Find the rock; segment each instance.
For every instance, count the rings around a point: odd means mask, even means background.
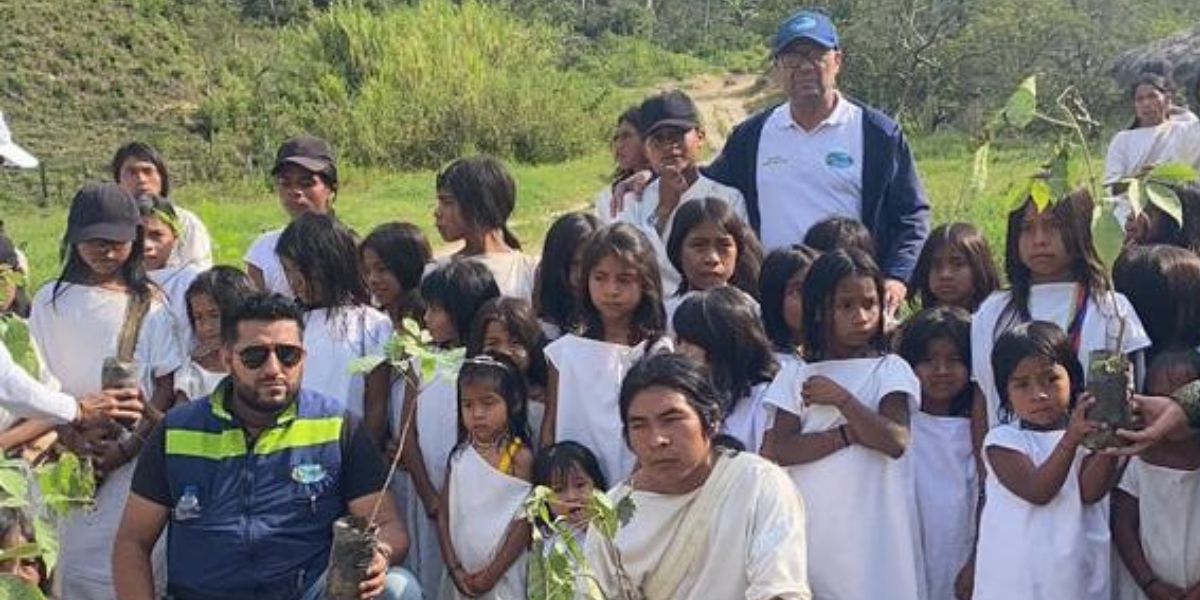
[[[1123,89],[1129,89],[1141,74],[1147,70],[1162,72],[1165,64],[1173,67],[1173,74],[1176,83],[1190,102],[1200,105],[1200,65],[1200,24],[1173,35],[1121,54],[1115,61],[1111,72],[1118,85]]]

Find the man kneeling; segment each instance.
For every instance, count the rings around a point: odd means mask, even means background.
[[[140,457],[113,551],[116,595],[124,600],[150,600],[154,596],[151,554],[164,526],[170,522],[167,538],[167,595],[176,600],[241,599],[316,600],[323,597],[334,521],[347,514],[367,519],[381,494],[385,494],[377,518],[379,545],[360,588],[362,598],[420,599],[420,590],[411,575],[397,567],[407,549],[408,539],[384,485],[385,464],[357,419],[346,413],[343,402],[299,387],[303,366],[303,313],[295,304],[279,295],[253,296],[223,324],[221,354],[230,374],[210,396],[172,410],[150,437]]]

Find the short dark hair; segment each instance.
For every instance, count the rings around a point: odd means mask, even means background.
[[[954,346],[969,374],[972,366],[972,360],[970,339],[971,315],[959,307],[945,306],[939,306],[924,309],[909,318],[900,329],[896,352],[915,370],[918,364],[927,360],[930,346],[936,340],[947,340]],[[966,416],[970,414],[973,401],[974,388],[968,381],[957,397],[952,401],[950,412],[952,416]]]
[[[830,341],[826,339],[827,331],[832,325],[832,312],[834,297],[839,283],[844,279],[852,277],[864,277],[872,280],[881,306],[881,315],[874,335],[870,343],[877,349],[882,349],[884,340],[882,305],[885,299],[882,273],[869,255],[855,248],[835,250],[822,255],[814,262],[806,276],[803,288],[803,329],[805,359],[811,361],[825,360]]]
[[[669,260],[682,277],[679,289],[664,292],[681,294],[691,289],[682,262],[683,242],[694,227],[709,222],[734,239],[737,255],[733,273],[728,283],[754,298],[758,295],[758,281],[763,259],[763,249],[752,228],[736,214],[726,201],[711,196],[686,203],[679,207],[673,221],[671,233],[667,241],[667,252]]]
[[[555,480],[565,478],[572,468],[577,468],[592,480],[595,489],[603,491],[608,489],[608,485],[595,454],[585,446],[575,441],[561,441],[542,449],[535,457],[532,473],[532,481],[534,485],[552,486]]]
[[[283,321],[291,321],[297,324],[302,338],[304,330],[304,313],[300,306],[290,299],[277,293],[259,293],[248,296],[227,318],[222,314],[222,341],[227,345],[232,345],[238,340],[238,324],[247,321],[264,321],[268,322]]]
[[[1148,363],[1146,375],[1146,393],[1152,395],[1169,395],[1173,393],[1180,387],[1200,377],[1200,353],[1194,347],[1167,350],[1159,353]],[[1150,389],[1150,385],[1156,375],[1162,373],[1168,376],[1182,372],[1188,377],[1188,381],[1176,382],[1170,382],[1175,389],[1164,390],[1156,389]]]
[[[506,244],[513,248],[520,249],[520,242],[508,228],[507,222],[515,207],[516,199],[516,182],[499,159],[488,155],[479,155],[453,161],[436,176],[436,189],[448,192],[454,196],[465,221],[473,226],[501,230]]]
[[[193,298],[203,295],[210,297],[216,305],[221,316],[222,322],[235,313],[238,309],[249,297],[258,294],[257,289],[252,280],[242,271],[234,266],[218,265],[197,275],[185,291],[185,300],[189,321],[194,327],[195,319],[191,304]]]
[[[972,275],[973,290],[971,294],[969,310],[974,310],[993,292],[998,289],[1000,284],[998,271],[987,241],[975,226],[968,223],[957,222],[939,225],[930,235],[922,249],[914,269],[909,297],[919,299],[922,307],[929,308],[938,304],[930,283],[934,260],[938,253],[948,249],[961,253],[965,258]]]
[[[829,217],[811,226],[804,236],[803,244],[823,253],[839,249],[855,248],[873,257],[876,255],[876,244],[869,230],[860,220],[846,217]]]
[[[459,342],[464,344],[470,335],[473,322],[476,314],[488,300],[501,296],[499,288],[491,271],[481,262],[467,258],[456,258],[430,272],[423,280],[420,288],[421,296],[428,305],[439,307],[448,313],[454,325]]]
[[[140,160],[152,163],[158,172],[161,183],[160,196],[169,197],[170,193],[170,182],[169,173],[165,161],[157,151],[147,143],[139,141],[132,141],[121,146],[114,155],[110,164],[113,180],[119,183],[121,168],[130,159]]]
[[[628,424],[630,407],[637,394],[651,387],[664,387],[682,394],[698,415],[704,432],[710,439],[716,437],[724,416],[722,395],[716,389],[700,364],[682,354],[670,353],[660,353],[651,355],[637,362],[622,381],[619,397],[619,407],[623,434],[628,445],[629,435]]]
[[[1000,421],[1005,422],[1011,421],[1012,409],[1008,396],[1007,383],[1020,362],[1028,358],[1043,358],[1063,367],[1068,371],[1071,393],[1070,406],[1073,408],[1078,395],[1082,392],[1084,383],[1084,371],[1077,354],[1072,350],[1069,338],[1057,324],[1044,321],[1033,321],[1018,324],[1002,334],[996,341],[990,358],[1000,402]]]
[[[797,340],[787,324],[783,310],[783,303],[787,292],[788,282],[798,273],[806,273],[818,256],[818,252],[807,246],[796,244],[789,247],[773,250],[766,257],[763,263],[759,278],[760,290],[759,297],[763,323],[765,331],[777,351],[791,354],[796,352]]]

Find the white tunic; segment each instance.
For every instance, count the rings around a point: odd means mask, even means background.
[[[452,449],[457,443],[457,392],[454,379],[439,374],[417,396],[415,427],[426,470],[435,490],[442,490],[445,482],[447,462]],[[407,522],[409,526],[410,546],[407,561],[420,581],[422,588],[432,597],[439,588],[444,572],[444,566],[440,548],[436,521],[429,519],[409,476],[412,499],[408,505]]]
[[[975,514],[979,489],[969,418],[937,416],[918,411],[910,416],[911,440],[918,506],[921,518],[921,533],[928,597],[932,600],[949,600],[954,598],[954,582],[960,570],[970,556],[975,544]]]
[[[502,296],[523,299],[531,302],[533,293],[540,257],[517,251],[512,251],[468,256],[452,255],[440,257],[426,267],[425,274],[454,260],[473,260],[485,265],[492,273]]]
[[[926,597],[918,510],[915,498],[912,452],[906,452],[898,459],[856,444],[814,462],[785,467],[815,518],[808,520],[808,538],[814,550],[809,556],[809,570],[814,596],[821,599],[862,600],[885,598],[900,600],[919,600]],[[769,389],[764,402],[800,417],[804,434],[826,431],[847,423],[839,411],[831,406],[803,404],[799,396],[800,387],[810,376],[823,375],[849,391],[865,407],[877,411],[884,396],[897,392],[907,397],[910,415],[917,412],[920,384],[908,364],[898,356],[889,354],[879,358],[841,360],[789,364],[779,373]]]
[[[1115,346],[1120,326],[1120,315],[1126,318],[1123,351],[1128,354],[1149,347],[1150,341],[1134,309],[1123,294],[1110,292],[1099,298],[1089,298],[1081,332],[1078,356],[1085,370],[1090,352]],[[989,427],[995,427],[999,422],[999,395],[991,365],[991,355],[995,340],[1004,332],[996,327],[1012,295],[1007,291],[993,292],[980,306],[972,319],[971,329],[972,357],[971,374],[985,396]],[[1032,319],[1052,322],[1067,330],[1076,305],[1077,284],[1068,282],[1039,284],[1031,286],[1029,308]]]
[[[183,393],[188,399],[192,400],[211,395],[218,385],[229,373],[209,371],[194,360],[189,359],[175,374],[174,382],[176,390]]]
[[[1187,471],[1151,464],[1135,456],[1130,461],[1119,488],[1137,499],[1140,524],[1139,535],[1146,559],[1155,575],[1164,582],[1186,591],[1200,582],[1200,470]],[[1122,564],[1117,579],[1119,593],[1114,596],[1124,600],[1143,600],[1145,596]]]
[[[557,409],[555,429],[556,441],[577,441],[594,452],[607,481],[619,481],[632,472],[636,459],[624,441],[618,401],[621,382],[631,367],[646,354],[646,342],[631,347],[568,334],[545,347],[545,356],[558,372]],[[664,338],[658,345],[670,350],[670,342]]]
[[[193,337],[186,299],[187,289],[202,271],[196,266],[189,264],[178,266],[171,266],[146,273],[151,279],[161,289],[167,300],[168,307],[175,321],[176,335],[183,356],[190,355]]]
[[[363,356],[381,356],[393,330],[389,317],[373,307],[359,305],[332,309],[314,309],[305,314],[304,346],[307,353],[301,386],[342,401],[351,413],[361,418],[363,414],[366,375],[350,373],[351,362]]]
[[[733,410],[723,419],[721,431],[739,440],[745,447],[748,452],[757,454],[761,447],[769,418],[768,406],[763,402],[770,383],[762,383],[753,387],[748,396],[739,400],[734,406]]]
[[[265,287],[265,291],[278,293],[290,298],[295,297],[286,277],[280,258],[276,253],[276,247],[283,230],[282,228],[265,232],[253,241],[243,258],[244,262],[259,269],[262,273]]]
[[[486,462],[470,445],[453,454],[448,493],[450,538],[459,559],[468,573],[476,572],[488,566],[503,544],[505,532],[511,523],[522,518],[523,505],[531,489],[531,483],[499,471]],[[526,555],[522,554],[510,567],[491,590],[478,597],[490,600],[526,600]],[[448,576],[442,582],[440,597],[444,600],[463,599]]]
[[[987,466],[986,500],[981,517],[975,568],[974,600],[1026,600],[1109,599],[1110,545],[1107,500],[1085,505],[1082,501],[1078,478],[1085,450],[1080,448],[1058,495],[1045,505],[1034,505],[1014,494],[1000,482],[990,461],[986,460],[986,449],[993,446],[1011,449],[1028,456],[1035,465],[1044,464],[1064,434],[1062,430],[1048,432],[1025,430],[1011,423],[992,428],[984,440],[985,462]]]
[[[1115,134],[1108,149],[1105,167],[1105,184],[1111,184],[1123,178],[1136,177],[1146,168],[1172,162],[1183,163],[1200,170],[1200,124],[1193,113],[1186,112],[1179,116],[1170,118],[1156,126],[1122,130]],[[1123,225],[1131,209],[1125,195],[1121,194],[1114,211],[1117,220]]]
[[[805,534],[805,503],[779,467],[748,452],[718,458],[730,462],[732,482],[724,489],[737,491],[711,490],[721,495],[711,513],[688,515],[690,509],[714,478],[711,474],[706,485],[689,493],[674,495],[632,490],[622,483],[608,493],[615,503],[628,493],[635,507],[630,521],[619,528],[612,543],[634,586],[641,588],[653,572],[688,549],[695,551],[678,586],[669,597],[648,597],[644,600],[770,600],[808,600],[815,597],[809,589],[808,547]],[[584,553],[605,598],[618,598],[617,572],[608,541],[600,532],[590,530],[584,543]],[[696,530],[683,527],[685,521],[695,524]],[[824,552],[818,545],[813,552]]]
[[[200,270],[206,270],[212,267],[212,245],[210,236],[204,224],[197,215],[188,210],[176,205],[175,210],[182,229],[167,263],[168,266],[177,266],[190,265]]]

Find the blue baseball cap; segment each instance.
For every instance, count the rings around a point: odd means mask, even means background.
[[[829,17],[819,12],[810,10],[805,10],[793,14],[781,24],[773,40],[771,57],[776,57],[789,45],[798,40],[807,39],[827,49],[837,49],[839,45],[839,38],[835,27]]]

